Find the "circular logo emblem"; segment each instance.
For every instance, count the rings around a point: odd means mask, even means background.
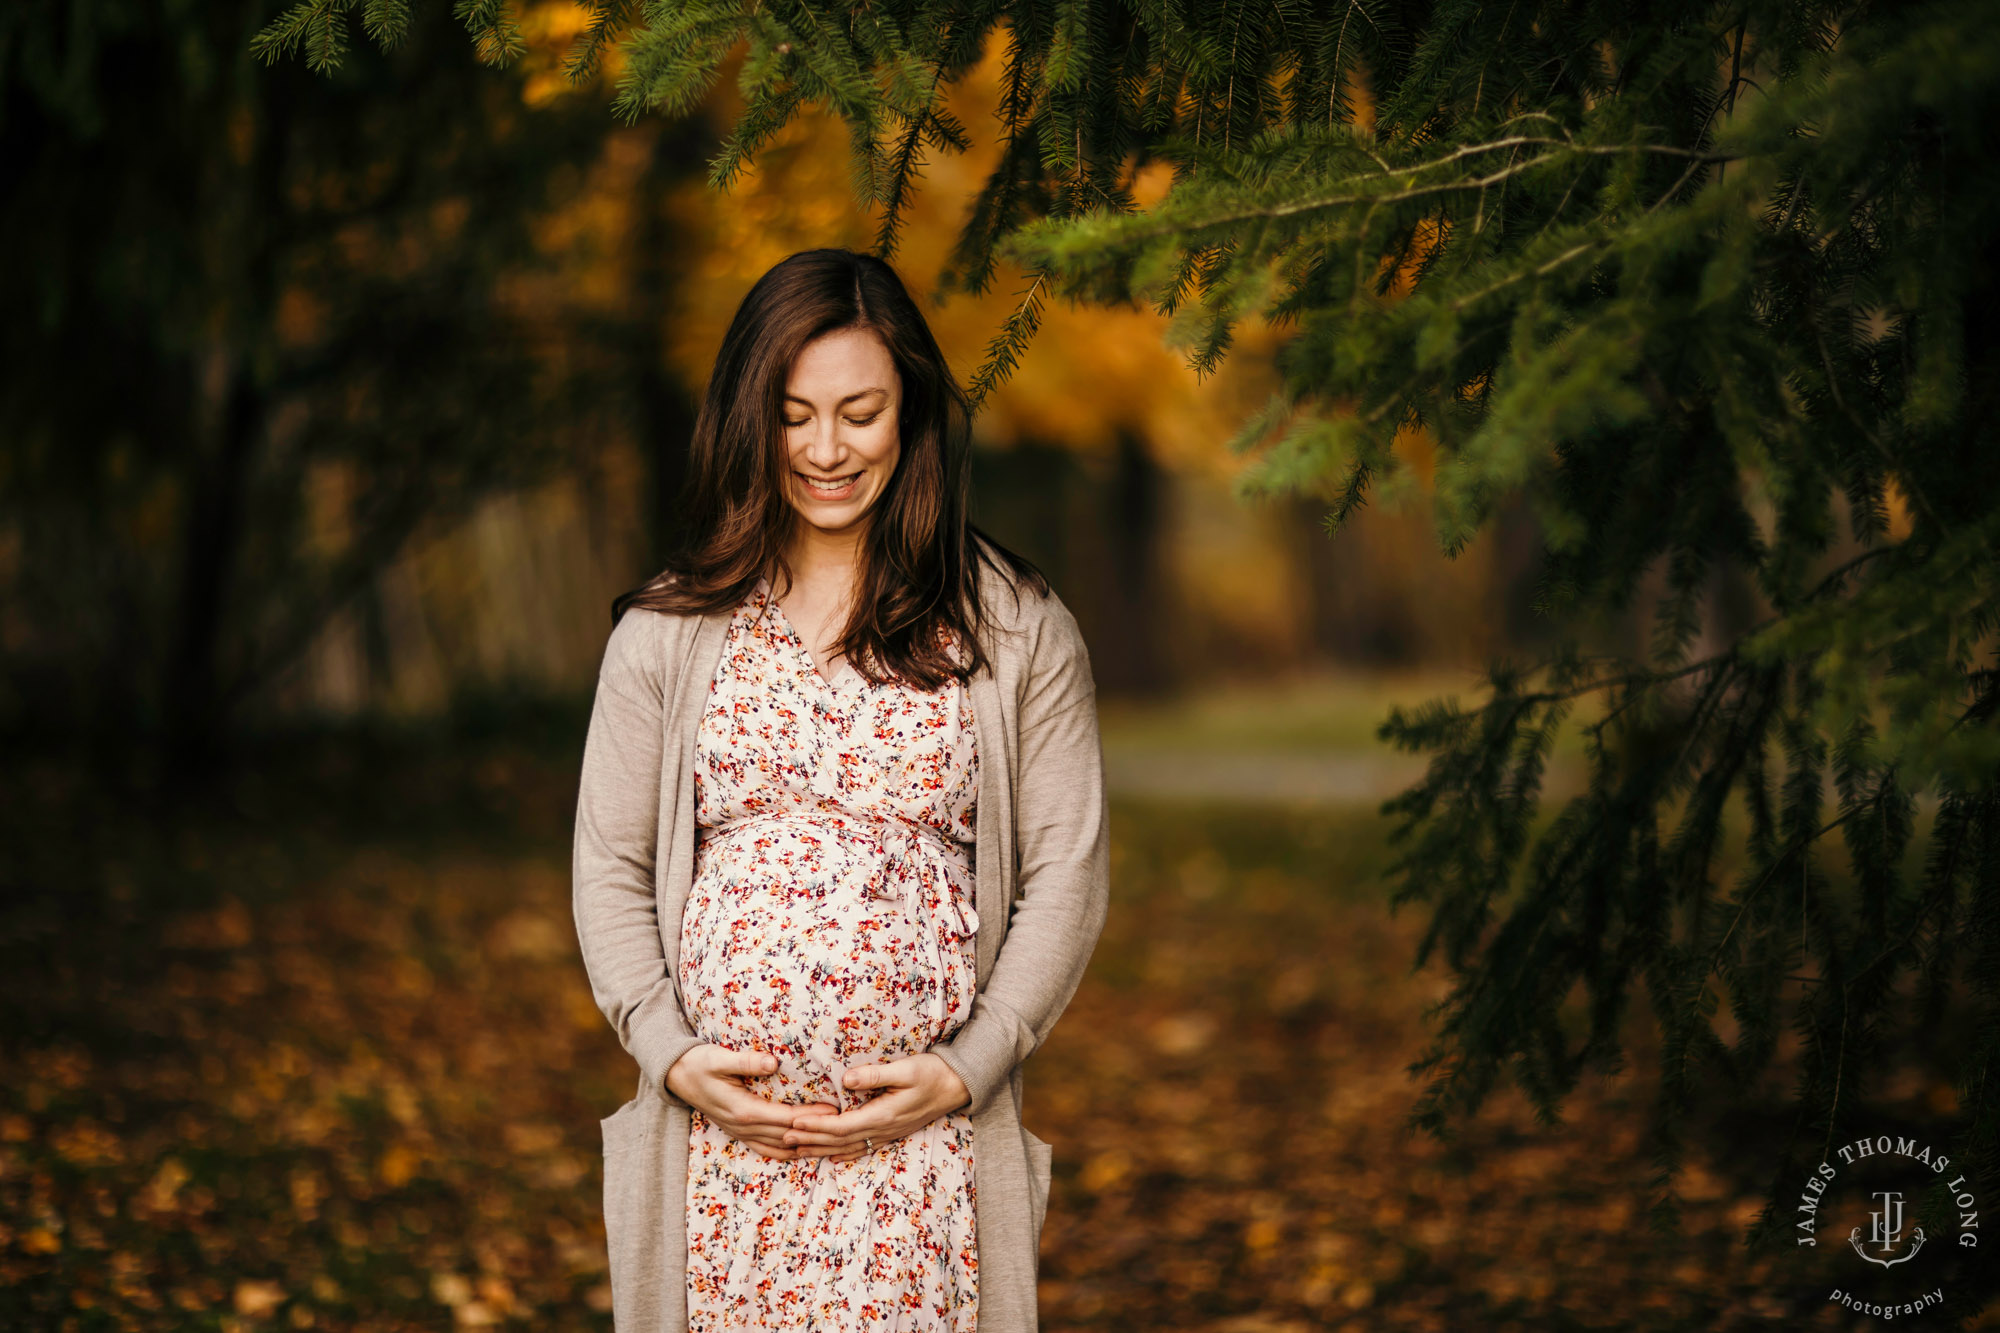
[[[1795,1240],[1814,1281],[1825,1284],[1827,1302],[1890,1321],[1940,1309],[1955,1278],[1977,1263],[1981,1220],[1977,1192],[1969,1174],[1919,1137],[1882,1134],[1841,1145],[1806,1177],[1795,1210]]]

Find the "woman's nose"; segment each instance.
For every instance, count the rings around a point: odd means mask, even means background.
[[[842,461],[846,452],[845,446],[839,440],[837,423],[816,428],[806,452],[807,461],[824,474],[831,474],[836,466]]]

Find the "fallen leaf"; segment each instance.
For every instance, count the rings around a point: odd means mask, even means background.
[[[462,1275],[454,1272],[439,1272],[432,1275],[430,1283],[430,1291],[433,1299],[441,1304],[455,1308],[466,1305],[473,1300],[473,1289],[469,1280]]]
[[[234,1291],[233,1306],[237,1314],[250,1318],[258,1318],[267,1315],[285,1300],[285,1290],[275,1282],[258,1280],[245,1280],[238,1283]]]

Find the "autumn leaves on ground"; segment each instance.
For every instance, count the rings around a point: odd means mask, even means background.
[[[598,1121],[632,1095],[634,1071],[589,998],[570,925],[568,859],[577,719],[561,716],[498,741],[469,732],[421,741],[294,743],[254,758],[224,793],[168,815],[137,815],[67,762],[10,765],[0,932],[0,1329],[610,1328],[599,1202]],[[1630,1079],[1588,1084],[1561,1127],[1540,1127],[1516,1095],[1501,1096],[1449,1148],[1403,1132],[1426,1006],[1445,992],[1440,972],[1409,968],[1420,916],[1385,909],[1383,829],[1371,809],[1291,811],[1124,803],[1115,807],[1114,909],[1092,971],[1054,1037],[1029,1065],[1025,1122],[1055,1146],[1053,1197],[1043,1243],[1043,1324],[1056,1330],[1782,1327],[1779,1286],[1739,1242],[1762,1199],[1755,1161],[1733,1174],[1699,1158],[1681,1185],[1689,1211],[1678,1239],[1646,1228],[1646,1087]]]

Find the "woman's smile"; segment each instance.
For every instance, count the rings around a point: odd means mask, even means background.
[[[796,473],[806,482],[808,492],[817,498],[829,501],[845,500],[852,496],[862,474],[857,471],[829,479],[824,479],[802,472]]]

